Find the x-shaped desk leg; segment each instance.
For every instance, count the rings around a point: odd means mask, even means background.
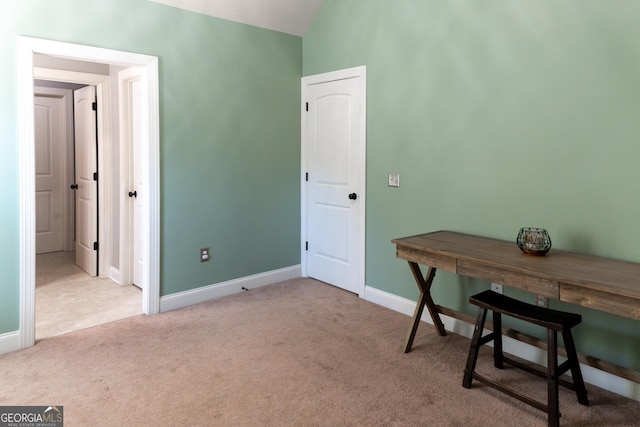
[[[414,313],[412,326],[408,333],[405,353],[408,353],[411,349],[416,332],[420,322],[424,307],[426,305],[435,326],[440,336],[445,336],[446,332],[439,316],[437,308],[430,295],[430,289],[437,269],[430,266],[425,277],[422,276],[422,273],[417,263],[409,261],[409,265],[420,291],[420,295]]]

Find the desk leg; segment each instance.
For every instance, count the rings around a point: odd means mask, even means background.
[[[426,305],[435,326],[440,336],[445,336],[446,332],[444,326],[441,321],[439,314],[430,294],[430,289],[437,269],[430,266],[424,278],[420,269],[417,263],[409,261],[409,265],[414,276],[416,282],[420,290],[420,295],[414,313],[412,326],[408,333],[405,351],[407,354],[411,349],[424,307]]]

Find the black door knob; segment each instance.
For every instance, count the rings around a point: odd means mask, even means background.
[[[134,192],[129,192],[128,195],[130,197],[137,197],[137,191],[132,191]]]
[[[357,199],[357,195],[356,193],[353,193],[349,194],[348,198],[352,200],[356,200]]]
[[[73,191],[74,190],[78,189],[78,185],[77,184],[74,184],[70,185],[70,187]]]

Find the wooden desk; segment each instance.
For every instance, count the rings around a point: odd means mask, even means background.
[[[634,319],[640,319],[640,264],[599,257],[584,255],[553,249],[544,256],[524,255],[514,242],[500,240],[449,231],[438,231],[430,233],[391,240],[397,247],[397,257],[407,260],[420,291],[420,296],[414,313],[412,325],[407,337],[405,352],[410,351],[424,307],[427,306],[434,324],[440,335],[445,336],[446,332],[440,318],[443,307],[436,305],[431,298],[430,290],[436,270],[439,269],[490,282],[524,290],[536,294]],[[419,264],[429,266],[426,276],[422,276]]]

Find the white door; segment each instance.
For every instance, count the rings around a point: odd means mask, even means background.
[[[303,78],[303,140],[306,164],[305,172],[306,196],[306,275],[364,296],[364,262],[365,130],[364,75],[348,78],[340,78],[342,74],[334,75],[318,75],[315,82],[313,77]]]
[[[146,83],[140,68],[132,67],[118,72],[120,108],[120,130],[122,181],[123,202],[121,206],[121,230],[120,263],[123,284],[134,284],[145,292],[148,288],[149,234],[149,177],[149,156],[148,131],[144,124],[148,122],[148,113],[144,103],[147,96]]]
[[[146,261],[145,257],[146,249],[143,244],[148,240],[143,237],[146,229],[145,213],[149,192],[144,179],[148,174],[146,169],[147,165],[147,156],[144,149],[144,126],[141,125],[146,121],[141,117],[142,109],[141,105],[142,97],[142,85],[139,79],[131,81],[132,106],[131,115],[132,119],[131,124],[132,125],[133,161],[132,179],[134,187],[133,210],[133,231],[132,235],[133,241],[131,246],[133,247],[133,284],[144,289],[146,282],[144,275]]]
[[[34,96],[34,111],[35,125],[34,130],[35,150],[36,196],[36,250],[37,254],[64,250],[65,193],[65,166],[66,144],[63,126],[64,106],[62,98],[41,96]]]
[[[133,204],[132,215],[133,229],[131,235],[133,241],[131,246],[133,250],[132,257],[132,269],[133,283],[142,289],[146,289],[147,279],[145,273],[147,247],[145,247],[147,239],[142,238],[147,226],[145,213],[148,201],[148,189],[144,178],[148,175],[148,156],[145,150],[143,128],[140,124],[145,122],[141,116],[143,110],[141,105],[142,97],[142,86],[140,78],[130,82],[131,93],[131,118],[129,122],[131,131],[132,161],[131,181],[133,182],[133,199],[130,195]]]
[[[98,238],[98,224],[97,209],[98,205],[97,176],[97,153],[96,114],[93,106],[96,99],[94,86],[89,86],[74,91],[75,146],[76,202],[76,264],[91,276],[97,276]]]

